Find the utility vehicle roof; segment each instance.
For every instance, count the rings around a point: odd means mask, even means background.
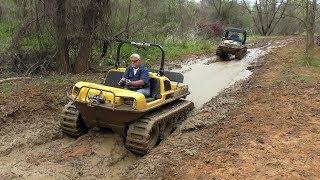
[[[226,31],[235,32],[242,33],[246,33],[246,31],[242,29],[236,28],[227,28]]]

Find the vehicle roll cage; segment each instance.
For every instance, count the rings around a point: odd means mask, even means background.
[[[124,44],[128,44],[139,47],[156,47],[160,49],[161,51],[161,60],[159,74],[161,76],[165,75],[164,74],[164,66],[165,54],[164,50],[162,46],[158,44],[146,43],[137,42],[123,41],[118,41],[120,42],[117,49],[117,51],[116,60],[115,65],[117,69],[120,65],[120,60],[121,48]]]
[[[166,71],[164,70],[165,52],[162,46],[158,44],[146,43],[129,41],[117,40],[114,42],[119,42],[119,44],[117,48],[117,52],[116,57],[115,67],[118,68],[120,67],[120,61],[121,49],[124,44],[127,44],[132,45],[138,47],[142,47],[146,48],[153,47],[159,48],[161,51],[161,56],[160,69],[158,70],[153,69],[149,69],[149,72],[151,72],[159,74],[161,76],[165,76],[172,81],[180,83],[183,83],[184,79],[184,76],[180,73],[176,72]],[[106,41],[105,39],[104,44],[102,50],[101,59],[106,55],[106,51],[107,47],[110,43],[110,41]]]
[[[224,37],[223,39],[226,39],[228,36],[230,31],[231,32],[235,32],[243,34],[243,39],[241,41],[242,44],[244,45],[246,41],[247,32],[244,30],[236,28],[229,28],[225,30]]]

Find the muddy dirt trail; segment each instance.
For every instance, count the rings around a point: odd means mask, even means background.
[[[67,103],[64,90],[62,85],[58,86],[49,80],[35,79],[31,83],[17,82],[14,87],[20,89],[15,92],[1,93],[0,99],[0,179],[74,179],[78,178],[91,179],[120,179],[124,178],[147,179],[160,179],[172,173],[172,178],[179,177],[179,167],[177,162],[181,159],[192,157],[198,153],[204,144],[210,144],[214,138],[214,133],[209,137],[199,133],[192,134],[199,128],[217,125],[220,120],[225,119],[228,111],[229,104],[242,104],[229,90],[219,92],[223,89],[232,86],[232,92],[244,88],[237,81],[248,77],[253,72],[246,70],[260,57],[276,50],[287,43],[287,40],[270,40],[257,45],[253,45],[247,56],[241,61],[236,60],[225,62],[216,62],[216,57],[211,57],[207,59],[190,59],[188,63],[180,63],[181,69],[174,70],[184,73],[186,81],[190,86],[192,94],[189,98],[196,103],[197,108],[193,113],[173,135],[163,142],[148,155],[142,158],[127,151],[124,146],[123,139],[119,136],[106,129],[97,131],[93,130],[78,139],[71,138],[62,134],[59,128],[59,116],[62,106]],[[92,82],[98,78],[96,76],[91,77]],[[198,80],[211,76],[203,82]],[[218,96],[210,101],[215,96],[220,92]],[[199,92],[198,88],[204,90]],[[201,141],[201,144],[195,143]]]
[[[234,59],[235,57],[231,55],[230,59],[223,61],[216,56],[207,58],[197,59],[192,60],[186,63],[181,64],[179,69],[173,69],[172,71],[180,72],[184,74],[185,79],[184,83],[188,84],[191,94],[186,98],[195,103],[195,108],[201,108],[204,103],[208,102],[211,98],[215,96],[222,90],[231,86],[236,82],[240,80],[245,79],[251,75],[253,72],[247,69],[250,65],[250,64],[255,62],[261,57],[270,52],[274,49],[284,46],[289,40],[284,41],[278,40],[280,41],[274,41],[272,44],[269,42],[262,46],[249,49],[247,55],[240,60]]]

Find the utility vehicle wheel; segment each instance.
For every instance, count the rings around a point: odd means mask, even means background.
[[[237,51],[235,54],[235,58],[239,60],[241,60],[241,50]]]
[[[223,57],[224,56],[223,51],[221,47],[218,47],[216,51],[216,55],[220,57]]]
[[[244,48],[240,50],[235,53],[235,58],[240,60],[245,56],[247,52],[247,48]]]
[[[160,133],[159,127],[158,124],[149,124],[147,123],[151,120],[149,119],[141,119],[130,124],[128,130],[127,129],[126,146],[127,148],[135,153],[140,155],[144,155],[154,147],[155,147],[159,139]]]
[[[135,153],[140,155],[144,155],[148,153],[152,148],[156,146],[159,141],[165,138],[170,135],[174,128],[178,127],[185,118],[190,111],[194,108],[194,104],[192,102],[184,100],[179,100],[169,105],[164,108],[146,115],[142,118],[136,120],[129,125],[127,132],[125,144],[127,149]]]
[[[78,137],[82,135],[87,133],[89,130],[86,126],[79,112],[74,105],[73,102],[69,102],[68,104],[64,106],[61,117],[62,117],[61,121],[60,122],[60,126],[63,132],[68,135],[75,137]]]
[[[243,50],[243,54],[242,57],[244,57],[247,53],[247,49],[246,46]]]

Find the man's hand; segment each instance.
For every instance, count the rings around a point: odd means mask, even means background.
[[[119,86],[123,87],[126,83],[125,84],[125,80],[121,79],[118,84],[119,84]]]
[[[129,86],[131,85],[132,81],[128,79],[126,79],[125,82],[126,85]]]

